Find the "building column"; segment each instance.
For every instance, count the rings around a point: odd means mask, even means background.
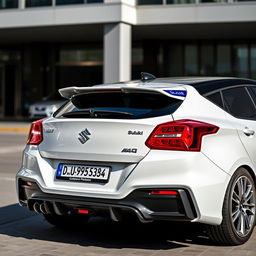
[[[25,7],[25,0],[18,0],[18,8],[20,9],[24,9]]]
[[[127,81],[131,79],[131,25],[123,23],[116,24],[108,24],[104,25],[104,83],[109,83],[123,81]]]

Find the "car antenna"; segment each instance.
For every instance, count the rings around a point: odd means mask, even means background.
[[[145,72],[141,72],[141,81],[145,82],[150,81],[155,79],[157,78],[153,75],[149,73]]]

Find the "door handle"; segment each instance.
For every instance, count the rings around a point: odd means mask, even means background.
[[[255,134],[255,131],[250,129],[247,127],[245,127],[243,131],[243,133],[247,136],[251,136]]]

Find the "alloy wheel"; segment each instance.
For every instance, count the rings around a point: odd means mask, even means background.
[[[245,176],[240,176],[236,181],[233,186],[231,192],[231,200],[230,205],[231,209],[230,214],[231,212],[231,218],[234,230],[236,231],[237,235],[241,237],[245,237],[252,229],[254,225],[255,213],[255,193],[254,186],[249,178]]]

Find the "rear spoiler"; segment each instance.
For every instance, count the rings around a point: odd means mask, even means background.
[[[170,87],[166,88],[157,88],[139,87],[130,86],[122,87],[108,86],[110,87],[102,86],[98,86],[96,87],[70,87],[59,89],[59,92],[61,96],[67,99],[71,99],[74,96],[81,93],[100,92],[118,92],[118,91],[130,93],[134,92],[139,93],[145,93],[149,92],[154,93],[160,93],[165,94],[170,97],[181,99],[185,99],[183,98],[186,97],[187,92],[185,87],[179,86],[175,86],[171,88]]]

